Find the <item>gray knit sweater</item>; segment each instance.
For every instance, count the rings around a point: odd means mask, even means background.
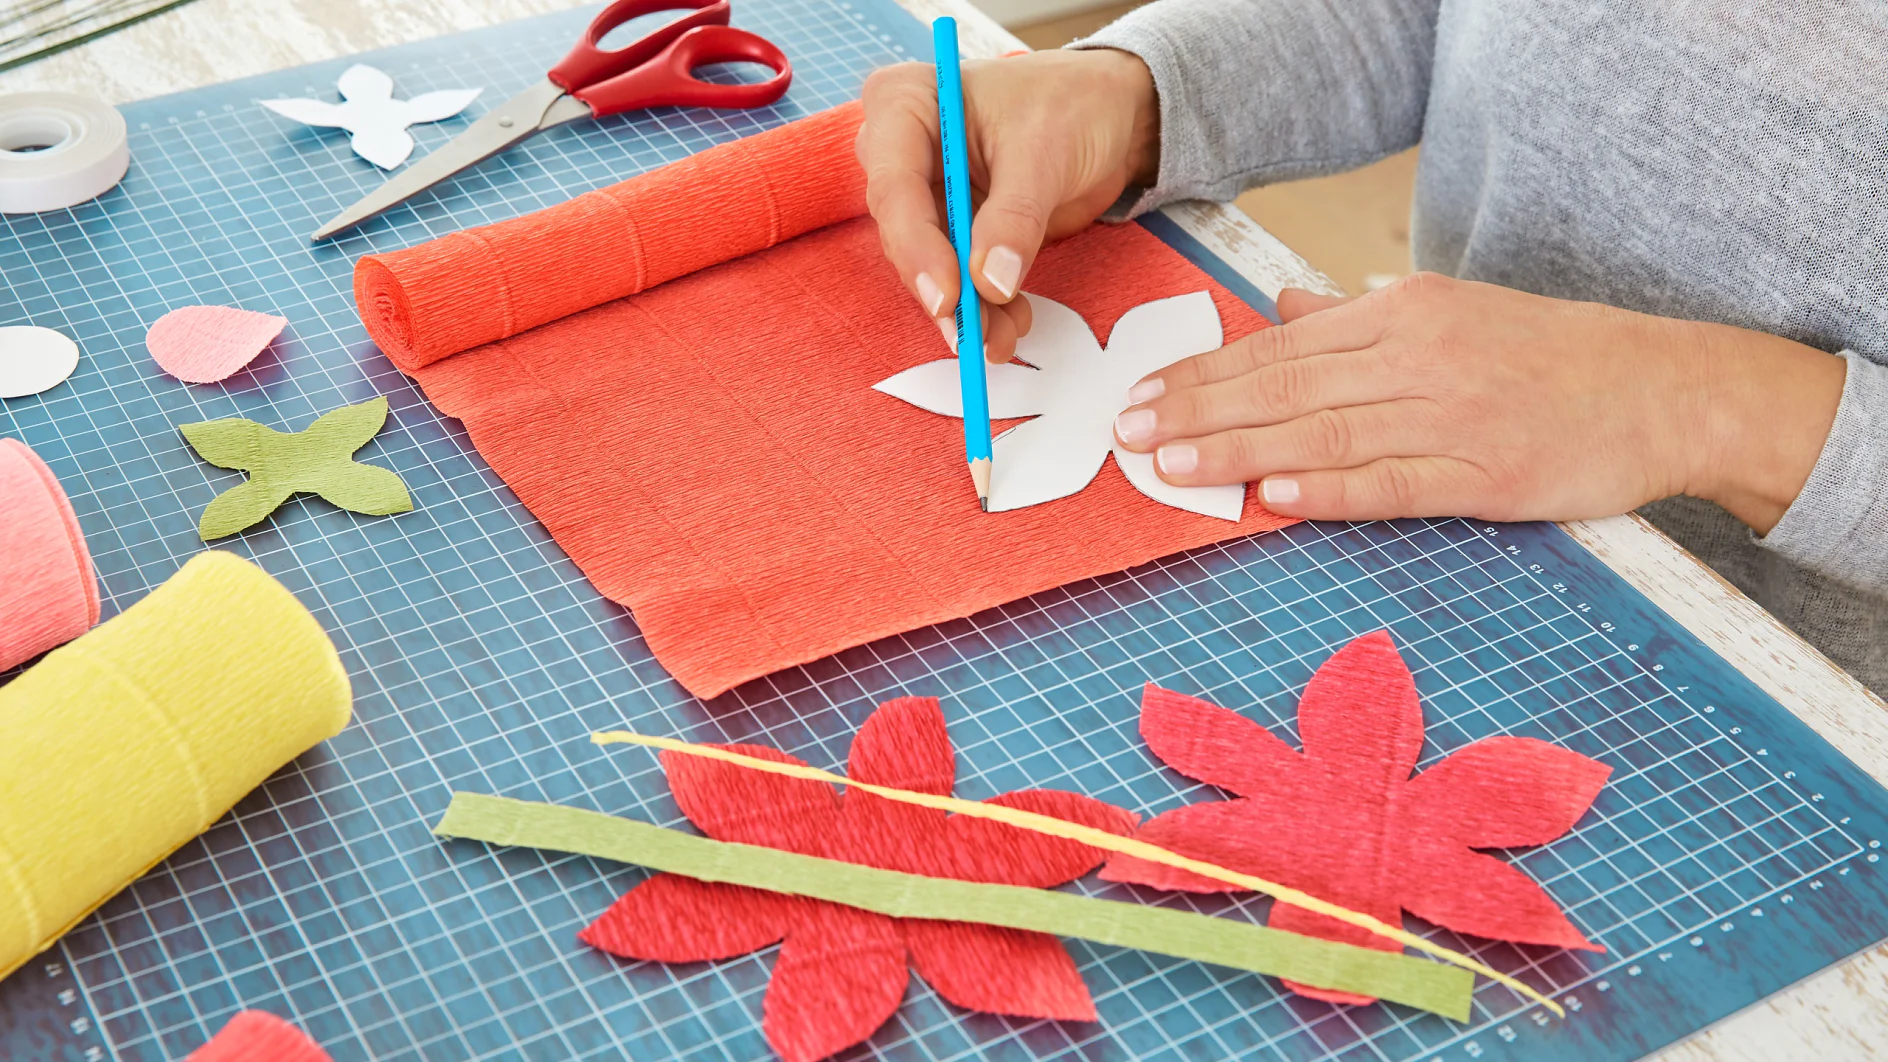
[[[1181,198],[1226,199],[1251,186],[1353,168],[1422,142],[1412,234],[1417,267],[1544,294],[1762,330],[1842,355],[1847,382],[1832,433],[1804,490],[1774,530],[1760,539],[1713,504],[1681,497],[1647,506],[1646,516],[1877,692],[1888,693],[1888,4],[1864,0],[1160,0],[1075,46],[1118,47],[1145,59],[1161,96],[1162,152],[1158,183],[1135,203],[1136,212]]]

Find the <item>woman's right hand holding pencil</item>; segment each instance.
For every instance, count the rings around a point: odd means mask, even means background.
[[[969,172],[978,199],[972,231],[972,271],[986,310],[985,344],[989,361],[1010,361],[1017,337],[1030,329],[1028,303],[1016,297],[1042,243],[1079,231],[1110,207],[1128,186],[1152,184],[1158,171],[1158,103],[1151,74],[1140,58],[1117,50],[1043,52],[963,65]],[[949,325],[958,295],[956,259],[944,228],[935,77],[929,65],[912,63],[875,70],[864,86],[865,119],[857,149],[868,178],[868,205],[878,224],[885,253],[907,287],[953,342],[956,330]]]

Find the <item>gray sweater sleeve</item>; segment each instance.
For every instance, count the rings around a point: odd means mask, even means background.
[[[1123,198],[1131,215],[1186,197],[1227,200],[1249,186],[1352,169],[1414,145],[1420,137],[1428,92],[1439,0],[1158,0],[1070,47],[1120,49],[1140,56],[1154,74],[1161,110],[1161,160],[1156,187]]]
[[[1762,545],[1838,583],[1879,594],[1888,587],[1888,460],[1888,367],[1846,350],[1842,355],[1847,364],[1845,383],[1837,414],[1821,454],[1799,496],[1768,535],[1759,540]]]

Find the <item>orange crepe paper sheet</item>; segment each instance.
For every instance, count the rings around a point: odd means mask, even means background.
[[[442,411],[463,421],[475,446],[605,596],[629,607],[656,658],[690,691],[705,698],[772,671],[1208,543],[1287,525],[1249,494],[1237,524],[1167,507],[1140,494],[1111,466],[1074,497],[995,515],[979,512],[964,469],[961,425],[872,390],[873,383],[945,353],[941,336],[883,259],[875,224],[865,216],[849,126],[832,127],[844,108],[698,155],[618,187],[661,181],[667,201],[618,190],[609,208],[584,207],[580,220],[606,213],[619,225],[613,286],[669,274],[628,254],[630,234],[684,229],[728,260],[453,356],[439,350],[548,312],[536,304],[454,328],[459,339],[429,344],[417,294],[463,258],[464,270],[516,269],[518,243],[566,242],[562,234],[521,232],[519,219],[398,253],[439,258],[363,260],[355,282],[369,329]],[[1123,312],[1143,302],[1205,289],[1213,297],[1228,341],[1266,326],[1264,318],[1140,226],[1097,226],[1043,251],[1024,287],[1075,309],[1103,341]],[[740,177],[754,168],[737,150],[755,144],[846,201],[784,215],[777,208],[722,216],[722,170]],[[592,285],[593,253],[576,265],[542,261],[528,290]],[[835,212],[850,218],[761,250],[795,225]],[[802,127],[821,120],[798,153],[780,148]],[[679,211],[661,230],[657,208]],[[694,165],[687,183],[664,175]],[[512,226],[501,240],[479,235]]]

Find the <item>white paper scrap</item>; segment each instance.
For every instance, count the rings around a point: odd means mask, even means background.
[[[0,326],[0,400],[31,396],[53,388],[67,379],[76,370],[80,356],[79,348],[73,340],[58,331],[38,326]]]
[[[382,169],[399,167],[411,154],[415,143],[406,130],[410,124],[439,121],[459,113],[481,93],[481,89],[433,91],[406,100],[394,99],[392,78],[376,68],[357,63],[345,70],[336,83],[344,102],[337,104],[315,99],[299,98],[262,100],[264,107],[308,126],[346,129],[350,134],[354,152]]]
[[[1246,486],[1175,487],[1157,478],[1151,455],[1129,452],[1114,443],[1113,418],[1127,407],[1126,390],[1148,374],[1184,358],[1216,349],[1223,344],[1222,326],[1210,295],[1202,291],[1147,303],[1131,309],[1117,321],[1104,351],[1078,313],[1052,300],[1028,293],[1034,322],[1029,334],[1019,339],[1015,355],[1028,366],[1012,363],[988,367],[988,390],[992,419],[1033,418],[994,439],[991,511],[1003,511],[1039,504],[1074,494],[1091,483],[1111,452],[1128,481],[1149,497],[1166,505],[1235,522],[1242,516]],[[957,361],[951,358],[922,364],[875,384],[874,389],[940,415],[962,418]]]

